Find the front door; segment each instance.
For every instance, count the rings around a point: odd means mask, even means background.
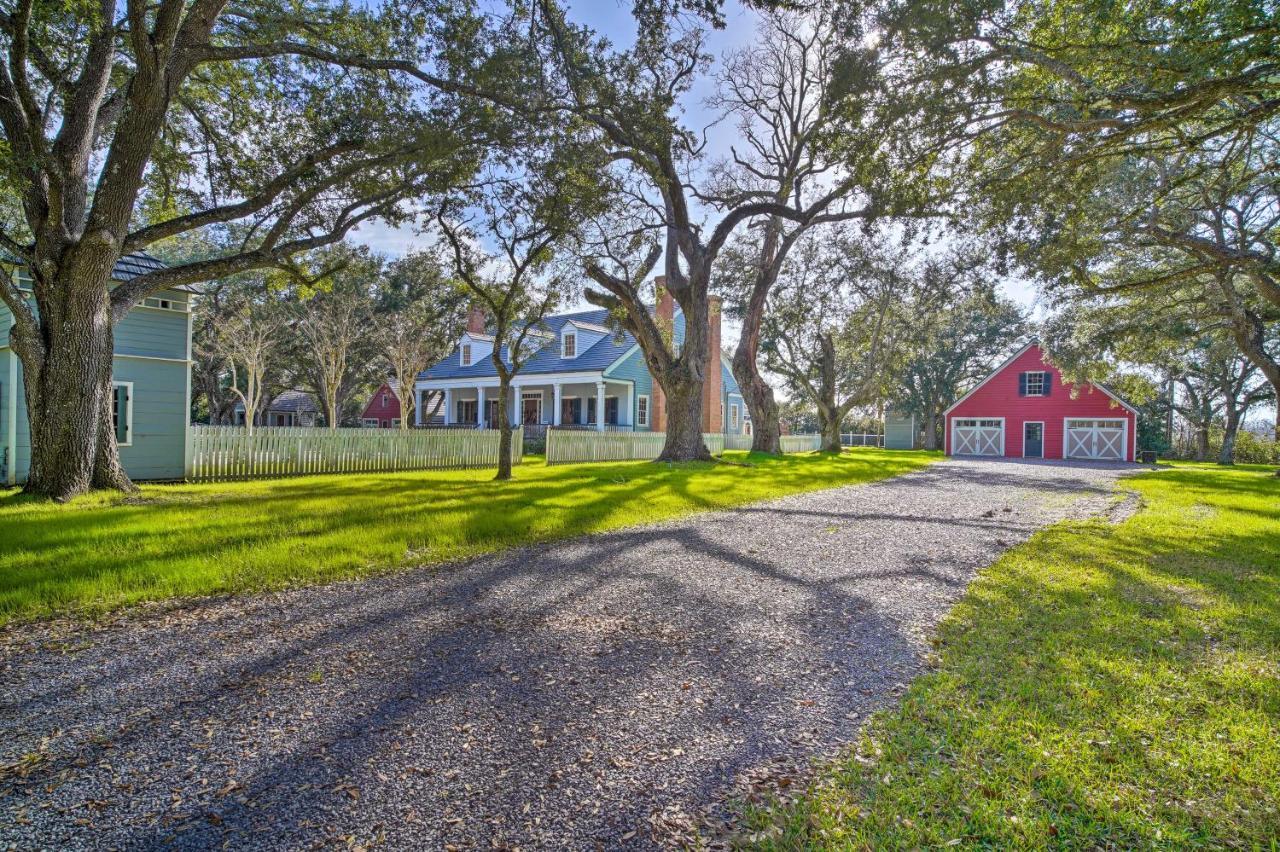
[[[522,395],[522,423],[526,425],[538,425],[541,421],[541,410],[542,398],[540,394],[529,394],[527,393]]]
[[[1033,458],[1043,458],[1043,424],[1038,422],[1026,422],[1024,426],[1024,457]]]

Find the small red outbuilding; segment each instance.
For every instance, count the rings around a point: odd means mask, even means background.
[[[401,407],[398,384],[393,381],[382,384],[372,396],[361,415],[362,426],[369,428],[400,428]]]
[[[1064,383],[1060,374],[1037,344],[1028,344],[945,411],[947,455],[994,456],[1030,458],[1132,461],[1136,458],[1136,410],[1102,385],[1086,385],[1075,387]]]

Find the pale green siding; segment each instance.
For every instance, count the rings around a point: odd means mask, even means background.
[[[115,328],[115,357],[113,361],[113,381],[132,383],[132,427],[130,444],[120,449],[122,463],[131,479],[179,479],[184,476],[186,431],[189,415],[188,314],[179,312],[138,306]],[[13,445],[12,474],[17,483],[25,480],[30,464],[30,435],[26,415],[20,364],[16,382],[11,381],[11,364],[18,360],[7,346],[12,316],[0,306],[0,394],[0,455]],[[9,437],[10,405],[16,414],[15,439]],[[164,297],[177,296],[185,301],[185,294],[160,294]]]
[[[10,474],[14,460],[11,456],[10,433],[10,420],[16,421],[16,417],[11,417],[11,412],[16,415],[11,398],[11,379],[9,363],[12,356],[9,350],[0,348],[0,487],[10,484]]]
[[[911,415],[889,410],[885,415],[884,426],[884,448],[889,449],[916,449],[916,437],[915,418]]]

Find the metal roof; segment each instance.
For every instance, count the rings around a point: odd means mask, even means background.
[[[121,257],[116,261],[111,274],[112,280],[126,282],[141,275],[168,268],[167,264],[147,252],[134,252]],[[7,253],[3,253],[2,259],[9,262],[21,264],[20,260]],[[171,289],[186,291],[194,291],[186,285],[179,285]]]
[[[605,370],[635,345],[635,339],[628,333],[622,332],[620,337],[606,327],[609,311],[602,309],[551,316],[544,319],[543,324],[551,334],[546,341],[521,369],[521,375],[573,372],[592,372]],[[486,356],[467,366],[461,365],[457,347],[447,357],[418,375],[422,379],[494,378],[497,373],[490,358]],[[607,332],[602,338],[573,358],[562,358],[558,332],[569,322],[595,327]],[[510,364],[509,354],[504,346],[502,353],[503,360]]]

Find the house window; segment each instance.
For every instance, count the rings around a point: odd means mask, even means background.
[[[605,402],[605,425],[617,425],[618,421],[619,401],[618,397],[606,397]]]
[[[580,425],[582,417],[582,399],[575,397],[563,397],[561,401],[561,424]]]
[[[567,332],[563,335],[562,342],[562,358],[572,358],[576,357],[576,333],[572,332]]]
[[[391,428],[400,428],[402,422],[400,418],[393,418],[391,421]]]
[[[477,424],[478,404],[476,400],[459,400],[457,403],[457,422],[461,424]]]
[[[739,424],[739,407],[736,403],[729,406],[729,426],[730,430],[737,431]]]
[[[148,297],[142,301],[143,306],[155,309],[184,313],[188,312],[188,303],[182,300],[164,297]]]
[[[1043,396],[1045,391],[1046,381],[1046,373],[1042,372],[1029,372],[1025,374],[1025,395],[1030,396]]]
[[[380,422],[375,418],[363,418],[362,421],[362,426],[366,428],[377,428]]]
[[[472,359],[472,351],[471,344],[465,342],[461,347],[461,366],[467,366],[471,365]]]
[[[113,426],[118,446],[128,446],[132,445],[133,386],[131,382],[113,382],[112,410]]]
[[[636,422],[638,426],[649,427],[649,413],[650,397],[647,395],[640,395],[637,399],[637,418]]]

